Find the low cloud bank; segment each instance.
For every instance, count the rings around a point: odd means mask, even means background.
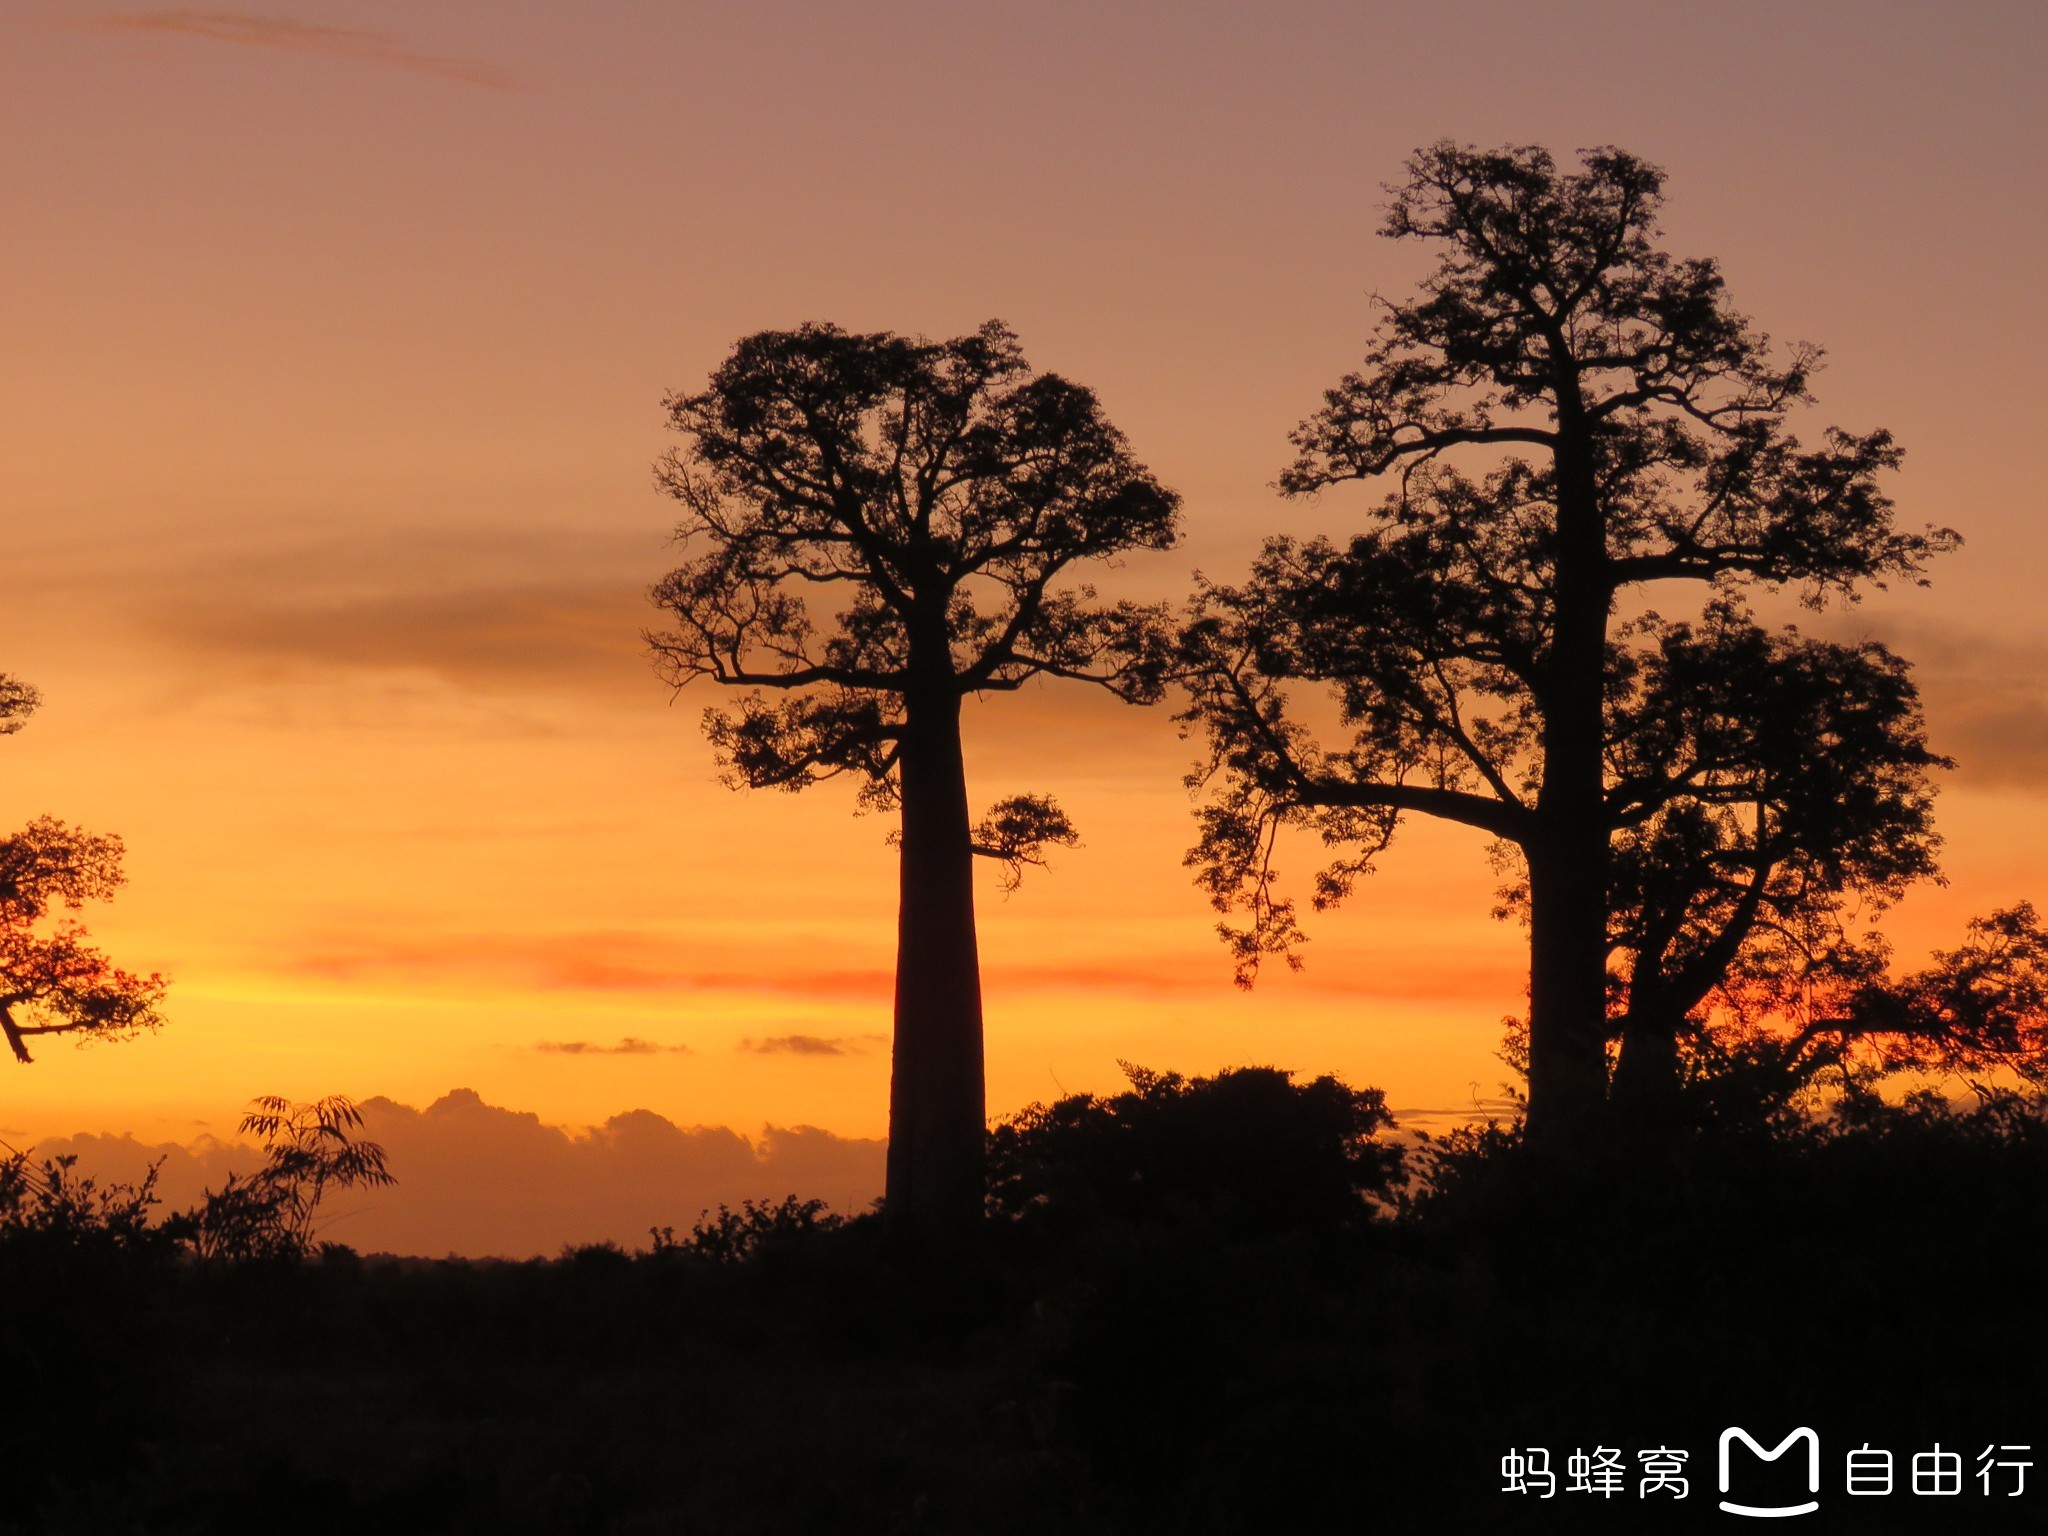
[[[384,1146],[397,1186],[377,1191],[338,1191],[323,1208],[323,1237],[371,1253],[525,1257],[556,1254],[565,1244],[607,1241],[644,1248],[650,1227],[669,1225],[686,1232],[702,1210],[747,1199],[819,1198],[846,1213],[864,1209],[882,1192],[885,1142],[848,1138],[811,1127],[768,1127],[754,1140],[725,1127],[680,1127],[652,1111],[634,1110],[582,1131],[544,1124],[537,1115],[488,1105],[474,1091],[457,1088],[421,1111],[379,1096],[362,1103],[366,1136]],[[151,1161],[163,1158],[158,1187],[166,1208],[186,1207],[233,1172],[260,1166],[261,1149],[206,1136],[189,1146],[143,1144],[131,1136],[86,1134],[38,1143],[37,1158],[76,1154],[79,1172],[104,1182],[138,1182]]]

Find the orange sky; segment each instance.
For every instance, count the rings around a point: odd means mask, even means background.
[[[1187,499],[1187,546],[1124,572],[1131,590],[1177,595],[1195,568],[1228,578],[1268,530],[1342,530],[1373,492],[1291,506],[1270,493],[1290,429],[1361,350],[1372,291],[1403,292],[1426,258],[1374,238],[1382,182],[1431,139],[1624,145],[1669,169],[1668,244],[1722,258],[1736,301],[1772,333],[1829,347],[1818,419],[1891,427],[1908,449],[1901,516],[1956,525],[1969,541],[1935,583],[1816,623],[1886,636],[1920,662],[1937,746],[1964,760],[1941,802],[1951,888],[1913,899],[1892,927],[1909,952],[1954,939],[1965,914],[2048,891],[2048,625],[2038,609],[2048,538],[2035,455],[2044,391],[2048,13],[2036,5],[976,4],[280,3],[246,14],[16,1],[0,11],[0,274],[9,307],[0,358],[0,507],[11,590],[0,610],[0,667],[38,685],[46,708],[0,751],[8,818],[48,813],[126,837],[131,887],[89,921],[121,962],[175,978],[161,1036],[0,1068],[0,1135],[227,1133],[250,1095],[346,1093],[424,1106],[455,1086],[569,1126],[645,1107],[680,1125],[815,1125],[855,1138],[884,1128],[892,853],[838,785],[795,798],[721,790],[695,724],[709,692],[669,703],[637,644],[671,512],[650,487],[664,391],[697,386],[741,333],[813,319],[945,336],[1003,317],[1036,363],[1094,386],[1141,456]],[[1308,970],[1239,995],[1186,871],[1188,750],[1167,719],[1056,686],[972,712],[970,775],[982,801],[1029,788],[1058,795],[1085,839],[1011,899],[983,887],[991,1108],[1117,1082],[1116,1058],[1192,1071],[1260,1061],[1386,1086],[1397,1107],[1451,1108],[1496,1090],[1498,1020],[1520,1005],[1522,935],[1485,919],[1493,882],[1475,835],[1415,825],[1343,912],[1314,920]]]

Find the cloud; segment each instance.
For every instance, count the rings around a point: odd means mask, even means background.
[[[535,1049],[542,1052],[569,1055],[649,1055],[667,1053],[692,1054],[692,1048],[686,1045],[662,1045],[634,1037],[626,1037],[609,1046],[585,1041],[543,1041],[536,1044]]]
[[[438,78],[495,89],[510,89],[513,80],[486,64],[414,52],[381,33],[229,12],[173,10],[144,13],[108,15],[87,23],[99,30],[172,34],[296,53],[344,59],[430,75]]]
[[[1911,663],[1927,712],[1929,746],[1957,761],[1953,782],[1965,787],[2048,794],[2048,637],[2006,634],[1950,622],[1890,620],[1853,629],[1842,623],[1825,626],[1833,639],[1877,638]]]
[[[752,1140],[727,1127],[682,1127],[648,1110],[627,1111],[594,1128],[574,1129],[545,1124],[537,1115],[487,1104],[472,1090],[458,1088],[421,1110],[379,1096],[363,1102],[364,1135],[382,1146],[398,1185],[386,1190],[337,1192],[323,1208],[322,1236],[369,1253],[525,1257],[556,1254],[565,1244],[613,1241],[628,1247],[646,1247],[650,1227],[671,1226],[686,1232],[704,1210],[749,1199],[818,1198],[847,1213],[865,1209],[881,1193],[886,1144],[806,1127],[767,1127]],[[136,1182],[160,1158],[159,1191],[167,1210],[188,1206],[232,1172],[260,1166],[261,1149],[204,1136],[190,1145],[144,1145],[131,1136],[81,1135],[38,1144],[37,1158],[75,1153],[80,1173],[106,1181]]]
[[[757,1039],[743,1039],[738,1046],[740,1051],[758,1054],[790,1054],[808,1056],[835,1056],[867,1053],[879,1045],[887,1043],[887,1036],[875,1034],[827,1037],[802,1034],[791,1034]]]
[[[180,693],[203,698],[310,697],[320,688],[363,696],[362,703],[386,709],[395,689],[414,693],[444,716],[455,703],[487,708],[521,705],[538,695],[658,708],[673,694],[658,678],[641,634],[660,619],[647,596],[648,585],[673,560],[657,527],[436,523],[428,512],[366,504],[345,507],[328,522],[309,515],[181,531],[153,542],[105,537],[99,530],[48,530],[22,555],[21,589],[50,622],[88,602],[115,614],[124,645],[136,636],[181,668]],[[306,707],[309,719],[347,701],[324,696]],[[451,701],[450,690],[476,698]]]
[[[641,588],[624,580],[571,577],[558,580],[460,586],[439,590],[313,595],[287,605],[254,592],[218,593],[216,600],[168,608],[154,617],[157,631],[180,648],[217,659],[230,659],[256,672],[357,670],[426,672],[463,687],[494,690],[539,688],[586,694],[595,689],[637,693],[651,704],[662,695],[639,634],[648,614]]]

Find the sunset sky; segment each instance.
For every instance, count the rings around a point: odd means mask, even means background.
[[[1035,363],[1094,387],[1140,457],[1186,498],[1185,546],[1114,573],[1117,590],[1157,597],[1238,573],[1266,533],[1354,527],[1375,490],[1288,504],[1271,491],[1292,428],[1363,349],[1374,293],[1406,293],[1429,255],[1376,238],[1385,182],[1431,140],[1623,146],[1668,169],[1667,245],[1722,260],[1736,304],[1776,337],[1829,349],[1812,422],[1893,429],[1909,456],[1893,487],[1905,524],[1952,524],[1968,542],[1913,588],[1801,622],[1886,639],[1918,663],[1936,747],[1960,759],[1940,801],[1950,886],[1914,897],[1887,925],[1909,958],[1957,938],[1966,915],[2048,892],[2048,525],[2038,461],[2048,345],[2047,10],[2037,4],[1632,4],[776,3],[280,0],[252,12],[8,1],[0,6],[1,502],[9,591],[0,611],[0,668],[38,686],[45,708],[0,750],[8,823],[48,813],[127,840],[129,888],[85,916],[118,961],[174,980],[159,1036],[0,1065],[0,1136],[116,1131],[156,1143],[229,1132],[249,1096],[345,1093],[423,1107],[453,1089],[572,1128],[643,1108],[678,1125],[884,1130],[894,853],[838,784],[795,797],[723,790],[696,724],[708,687],[670,701],[639,641],[675,511],[651,486],[666,391],[697,387],[741,334],[813,320],[947,337],[1002,317]],[[1193,1072],[1258,1061],[1384,1086],[1396,1108],[1450,1111],[1497,1092],[1499,1020],[1521,1006],[1523,935],[1486,918],[1493,884],[1478,835],[1415,824],[1343,911],[1313,919],[1305,969],[1240,994],[1187,871],[1189,745],[1168,716],[1052,685],[969,711],[970,788],[982,803],[1026,789],[1057,795],[1085,840],[1012,896],[981,890],[992,1110],[1119,1082],[1117,1058]]]

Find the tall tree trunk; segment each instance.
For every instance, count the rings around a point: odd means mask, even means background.
[[[1534,1141],[1577,1142],[1592,1135],[1603,1116],[1605,1085],[1608,826],[1605,807],[1605,659],[1612,596],[1604,515],[1594,471],[1590,428],[1583,415],[1575,372],[1565,366],[1558,387],[1558,439],[1555,462],[1557,515],[1554,625],[1542,683],[1544,768],[1537,804],[1538,833],[1529,845],[1531,925],[1529,1135]]]
[[[1570,853],[1541,855],[1530,856],[1530,986],[1528,1130],[1532,1141],[1554,1144],[1580,1142],[1593,1136],[1602,1117],[1606,1090],[1605,964],[1606,920],[1602,860]]]
[[[986,1122],[982,1016],[973,897],[971,835],[960,736],[958,695],[949,689],[908,698],[899,765],[901,793],[900,895],[885,1221],[891,1240],[918,1253],[953,1252],[971,1241],[981,1216]]]

